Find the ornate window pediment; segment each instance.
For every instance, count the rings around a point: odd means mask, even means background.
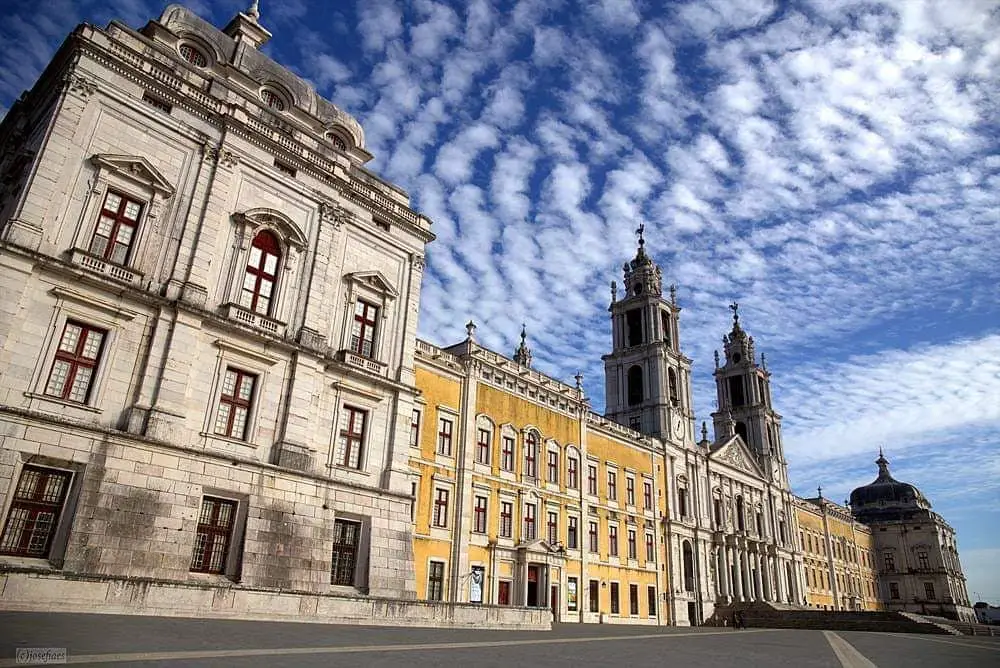
[[[91,162],[100,169],[105,169],[118,176],[150,187],[166,200],[176,192],[168,180],[147,160],[140,156],[109,154],[96,154],[91,157]]]
[[[244,238],[253,239],[260,228],[268,228],[274,230],[280,240],[302,251],[307,247],[308,241],[298,225],[289,217],[277,210],[266,208],[254,208],[233,215],[234,222],[246,228]]]
[[[398,292],[381,272],[377,271],[366,271],[362,272],[354,272],[346,275],[344,280],[367,288],[383,296],[388,299],[394,299],[398,297]]]

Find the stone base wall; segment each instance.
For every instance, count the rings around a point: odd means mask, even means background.
[[[247,588],[235,585],[229,587],[139,579],[82,576],[24,571],[0,572],[0,610],[43,612],[70,612],[320,623],[389,626],[476,628],[514,630],[551,630],[552,613],[546,609],[483,605],[446,603]]]

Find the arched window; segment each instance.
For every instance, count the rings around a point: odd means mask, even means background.
[[[744,421],[737,421],[735,425],[735,430],[736,434],[740,436],[745,444],[749,445],[747,427]]]
[[[283,111],[285,108],[285,101],[276,93],[269,89],[263,89],[260,94],[261,98],[264,102],[266,106],[276,111]]]
[[[690,592],[694,591],[693,555],[693,551],[691,545],[688,541],[684,541],[682,549],[683,555],[683,571],[684,587],[685,591]]]
[[[263,229],[254,238],[250,251],[240,298],[240,304],[257,314],[269,316],[281,255],[280,246],[275,235]]]
[[[179,48],[179,52],[182,58],[190,64],[196,67],[202,68],[207,66],[208,62],[207,58],[200,50],[188,43],[182,43]]]
[[[676,407],[679,403],[676,371],[672,368],[668,368],[668,386],[669,398],[672,405]]]
[[[640,404],[643,400],[643,374],[642,369],[639,365],[635,365],[629,368],[627,376],[627,401],[629,406]]]
[[[744,502],[742,496],[736,496],[736,512],[737,528],[741,531],[745,530],[745,515]]]

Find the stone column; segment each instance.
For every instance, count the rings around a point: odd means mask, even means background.
[[[751,602],[755,601],[753,590],[753,585],[750,567],[750,556],[749,551],[745,549],[740,549],[740,555],[742,570],[742,576],[744,588],[744,600]]]
[[[733,547],[733,555],[735,570],[735,599],[739,601],[745,601],[743,585],[744,581],[743,568],[744,566],[741,552],[738,547]]]

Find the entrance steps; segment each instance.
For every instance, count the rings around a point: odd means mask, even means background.
[[[825,611],[783,604],[765,603],[738,603],[717,607],[714,615],[705,624],[716,626],[732,625],[735,612],[741,612],[745,627],[764,628],[805,629],[845,631],[868,631],[901,633],[944,634],[961,633],[943,623],[923,619],[916,615],[885,611]]]

